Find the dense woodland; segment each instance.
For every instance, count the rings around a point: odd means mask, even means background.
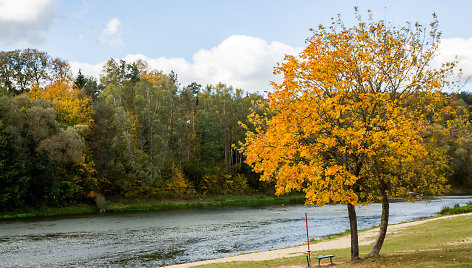
[[[147,197],[152,198],[193,198],[221,194],[245,194],[253,192],[267,191],[268,185],[259,183],[257,175],[251,173],[242,156],[233,146],[244,138],[245,130],[238,125],[238,121],[245,122],[254,102],[264,99],[261,95],[245,93],[241,90],[220,84],[203,87],[195,82],[185,86],[180,85],[175,73],[168,74],[148,69],[145,62],[128,63],[123,61],[109,60],[104,67],[99,81],[79,73],[77,77],[72,77],[68,64],[60,59],[53,59],[47,53],[29,49],[1,53],[0,88],[0,207],[2,211],[29,206],[57,205],[89,200],[98,195],[117,198]]]
[[[105,65],[99,81],[92,77],[85,77],[80,73],[74,78],[66,61],[53,58],[46,53],[32,49],[0,52],[0,210],[5,211],[27,207],[53,206],[93,200],[95,196],[103,195],[109,198],[194,198],[222,194],[246,194],[260,192],[274,192],[273,185],[259,181],[259,177],[244,162],[244,157],[237,149],[238,142],[244,140],[246,131],[240,124],[248,125],[248,115],[253,112],[262,113],[260,103],[265,101],[262,95],[250,94],[223,84],[202,86],[196,83],[181,86],[175,73],[165,74],[159,71],[149,69],[145,62],[129,62],[111,59]],[[472,189],[472,137],[467,125],[441,140],[448,153],[450,164],[450,183],[456,186]],[[464,92],[459,94],[450,94],[446,106],[461,110],[459,115],[470,120],[469,108],[472,103],[471,93]]]

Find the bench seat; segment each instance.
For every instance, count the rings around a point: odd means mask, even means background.
[[[332,263],[332,258],[336,256],[334,255],[325,255],[323,256],[315,256],[314,258],[318,259],[318,264],[320,267],[320,261],[321,259],[330,258],[331,265]]]

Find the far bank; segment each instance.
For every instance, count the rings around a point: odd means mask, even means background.
[[[187,200],[180,199],[170,200],[135,199],[123,200],[115,200],[107,201],[105,213],[139,212],[144,211],[159,211],[177,209],[215,208],[224,207],[249,207],[269,205],[303,204],[305,199],[304,194],[294,194],[281,196],[269,195],[261,195],[231,196],[221,196]],[[57,207],[29,208],[0,214],[0,220],[9,219],[31,218],[36,217],[62,216],[81,215],[100,213],[100,209],[95,204],[89,203],[78,203],[80,204]]]

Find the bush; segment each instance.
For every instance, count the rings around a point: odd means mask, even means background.
[[[450,215],[467,213],[472,212],[472,202],[470,202],[465,206],[460,206],[459,204],[455,204],[452,208],[448,207],[441,208],[440,215]]]
[[[244,175],[240,174],[232,175],[224,173],[219,175],[205,175],[203,179],[203,184],[202,189],[204,194],[207,195],[230,194],[238,195],[243,194],[251,193],[252,191],[248,184],[248,180]]]
[[[181,169],[175,168],[171,179],[166,183],[164,192],[166,197],[191,198],[193,196],[194,191]]]

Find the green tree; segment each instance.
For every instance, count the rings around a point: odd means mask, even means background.
[[[23,50],[17,50],[4,52],[0,52],[0,87],[4,88],[9,92],[13,94],[19,94],[28,91],[32,88],[33,84],[44,87],[58,79],[66,80],[70,80],[71,77],[69,65],[64,61],[58,58],[53,58],[45,52],[42,52],[35,49],[27,49]]]
[[[31,100],[26,94],[10,98],[4,98],[1,106],[2,112],[0,118],[2,147],[1,156],[2,168],[9,170],[2,174],[2,183],[5,187],[2,196],[7,208],[12,208],[24,205],[34,206],[47,205],[56,205],[81,199],[81,193],[80,175],[71,169],[81,162],[85,145],[81,130],[77,127],[69,127],[57,119],[57,112],[49,101],[43,100]]]
[[[75,87],[82,89],[83,89],[86,83],[85,78],[86,77],[82,74],[80,68],[79,71],[74,83]]]

